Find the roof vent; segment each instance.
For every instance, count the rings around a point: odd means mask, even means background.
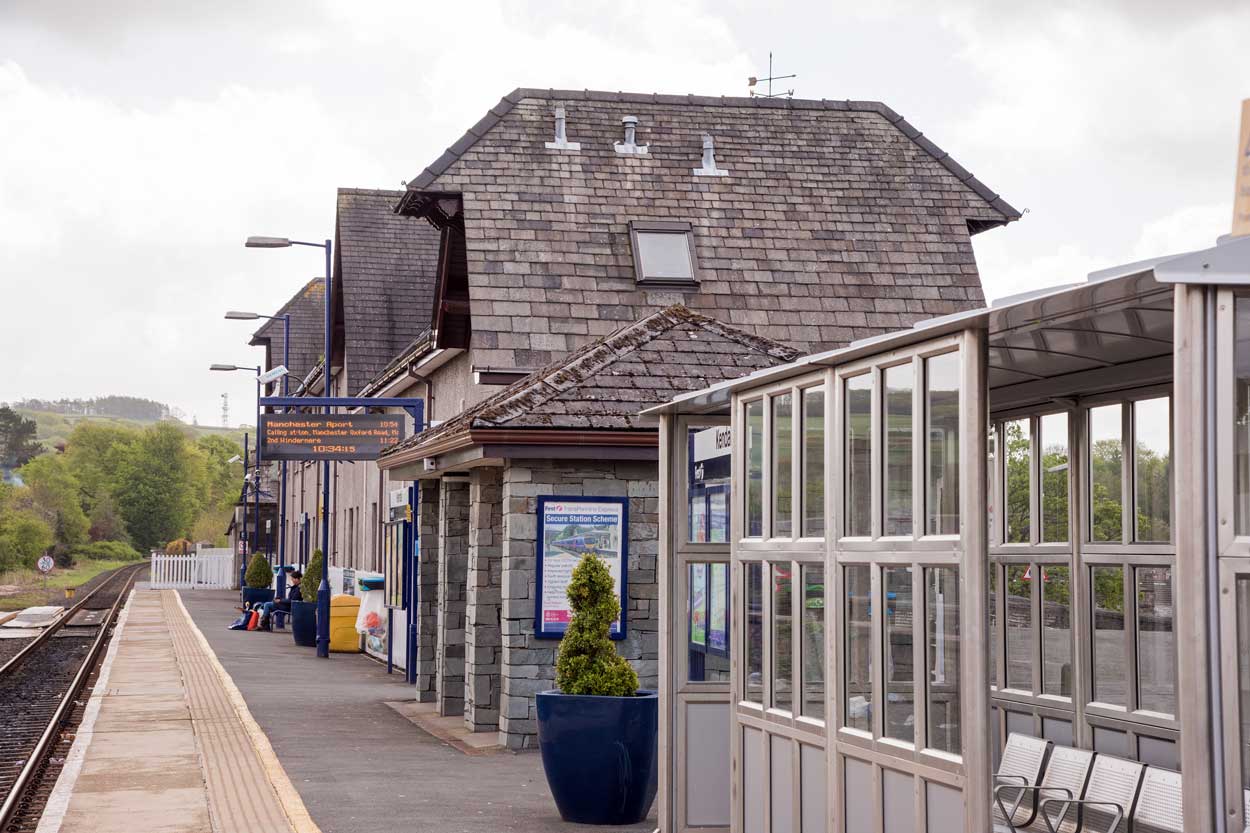
[[[702,167],[691,169],[694,176],[729,176],[729,171],[717,168],[715,160],[714,140],[710,134],[705,132],[702,136]]]
[[[615,150],[618,154],[635,155],[646,155],[648,151],[648,145],[637,145],[635,141],[636,135],[636,129],[639,119],[632,115],[627,115],[621,119],[624,129],[624,142],[614,143]]]
[[[562,105],[556,107],[554,112],[555,126],[555,136],[554,141],[544,143],[547,149],[575,151],[580,150],[580,143],[567,141],[566,128],[566,111]]]

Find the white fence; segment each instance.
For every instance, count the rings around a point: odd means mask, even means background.
[[[156,553],[152,554],[151,573],[151,588],[198,589],[228,589],[232,587],[234,558],[229,548],[200,549],[197,553],[183,555]]]

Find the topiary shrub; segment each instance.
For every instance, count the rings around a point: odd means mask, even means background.
[[[313,551],[309,562],[303,570],[303,576],[300,582],[301,596],[305,602],[316,602],[318,597],[318,589],[321,583],[324,560],[323,553],[319,548]]]
[[[619,617],[619,604],[614,590],[612,577],[606,564],[595,555],[585,554],[574,570],[567,592],[573,615],[561,642],[556,665],[556,685],[561,692],[573,695],[634,696],[638,688],[637,674],[623,657],[618,654],[610,638],[610,625]]]
[[[259,553],[255,553],[252,558],[245,573],[245,582],[248,588],[255,589],[267,589],[272,585],[273,574],[269,563],[266,557]]]

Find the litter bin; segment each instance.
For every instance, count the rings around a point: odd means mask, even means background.
[[[359,597],[346,594],[335,594],[331,600],[330,623],[330,641],[329,650],[333,652],[360,652],[360,636],[355,627],[361,601]]]

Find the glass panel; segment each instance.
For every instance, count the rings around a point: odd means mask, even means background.
[[[1144,710],[1176,715],[1176,646],[1173,625],[1173,603],[1170,567],[1139,567],[1135,569],[1137,601],[1137,664],[1139,690],[1138,707]]]
[[[998,451],[998,432],[992,423],[987,429],[987,488],[988,502],[986,514],[988,541],[991,545],[998,543],[999,539],[996,527],[997,515],[996,507],[999,501],[998,482],[1000,478],[997,469]]]
[[[1093,653],[1093,699],[1099,702],[1127,707],[1127,672],[1124,635],[1124,568],[1117,566],[1092,567],[1092,577],[1094,638]]]
[[[867,732],[872,732],[872,663],[873,653],[871,631],[872,597],[871,592],[871,567],[867,565],[845,566],[843,573],[846,597],[844,627],[845,675],[844,696],[845,726]]]
[[[846,408],[846,465],[846,536],[865,537],[871,535],[871,457],[872,453],[871,422],[872,374],[864,374],[847,380],[845,384]]]
[[[914,369],[910,363],[887,368],[882,372],[885,390],[884,423],[885,450],[883,462],[884,500],[883,534],[890,536],[912,536],[912,531],[913,385]]]
[[[686,232],[673,233],[637,232],[637,240],[644,279],[693,279],[693,274],[689,250],[689,239]]]
[[[1041,459],[1040,540],[1045,543],[1064,542],[1069,540],[1069,516],[1068,471],[1069,463],[1068,440],[1068,415],[1063,413],[1045,415],[1041,417],[1040,455]]]
[[[825,531],[824,480],[824,462],[825,444],[824,415],[825,393],[823,387],[803,391],[803,446],[802,469],[803,495],[803,537],[822,537]]]
[[[1234,350],[1233,362],[1235,375],[1234,390],[1236,403],[1234,416],[1235,454],[1235,526],[1237,535],[1250,534],[1250,297],[1236,297],[1235,302]]]
[[[926,568],[925,574],[926,596],[926,637],[929,653],[929,678],[927,722],[929,747],[955,754],[961,754],[960,688],[959,683],[959,569],[954,567]]]
[[[792,567],[788,564],[779,564],[772,567],[773,585],[773,602],[772,606],[773,626],[772,632],[773,692],[773,707],[789,711],[793,709],[792,624],[793,620],[792,599]]]
[[[727,425],[707,428],[690,428],[688,434],[688,476],[687,481],[688,520],[687,541],[694,543],[724,543],[728,541],[730,517],[729,505],[731,470],[731,430]]]
[[[763,565],[758,562],[745,564],[745,590],[746,656],[744,694],[746,700],[757,703],[763,703]]]
[[[882,567],[882,580],[885,599],[884,667],[885,677],[884,736],[914,743],[914,651],[913,638],[912,577],[913,567]]]
[[[760,537],[763,533],[762,525],[763,517],[763,404],[762,399],[746,404],[746,448],[747,462],[746,533],[747,537]]]
[[[1238,697],[1240,717],[1240,744],[1241,778],[1243,789],[1250,790],[1250,579],[1241,576],[1236,583],[1236,614],[1238,674]]]
[[[1091,540],[1097,542],[1120,542],[1122,538],[1122,405],[1117,404],[1090,409],[1090,512]]]
[[[1031,566],[1023,564],[1008,564],[1006,568],[1006,687],[1032,692],[1033,688],[1033,669],[1034,665],[1033,642],[1033,610],[1031,592],[1033,575]]]
[[[825,594],[823,565],[817,564],[802,565],[803,597],[802,670],[803,690],[800,708],[803,715],[823,720],[825,716],[825,665],[824,656],[825,634]]]
[[[954,352],[926,359],[927,402],[926,406],[927,460],[928,474],[926,490],[927,522],[927,535],[959,535],[959,431],[960,353]]]
[[[772,452],[773,470],[771,487],[773,492],[772,513],[773,536],[787,538],[793,536],[793,492],[792,475],[793,453],[793,395],[788,393],[772,398]]]
[[[1170,399],[1163,398],[1138,401],[1134,405],[1134,420],[1135,454],[1134,462],[1136,517],[1136,540],[1146,542],[1167,542],[1170,538]]]
[[[1042,574],[1042,659],[1042,694],[1072,697],[1072,662],[1073,656],[1071,602],[1071,568],[1066,565],[1044,565],[1040,567]]]
[[[1005,543],[1030,543],[1030,497],[1031,423],[1028,418],[1004,423],[1006,516]]]
[[[729,669],[727,621],[728,611],[727,564],[692,563],[688,567],[687,621],[688,625],[688,679],[693,682],[727,682]]]
[[[992,561],[989,565],[989,598],[988,602],[989,624],[989,679],[991,687],[997,687],[997,677],[998,657],[1000,649],[998,628],[997,605],[998,582],[1000,566]]]

